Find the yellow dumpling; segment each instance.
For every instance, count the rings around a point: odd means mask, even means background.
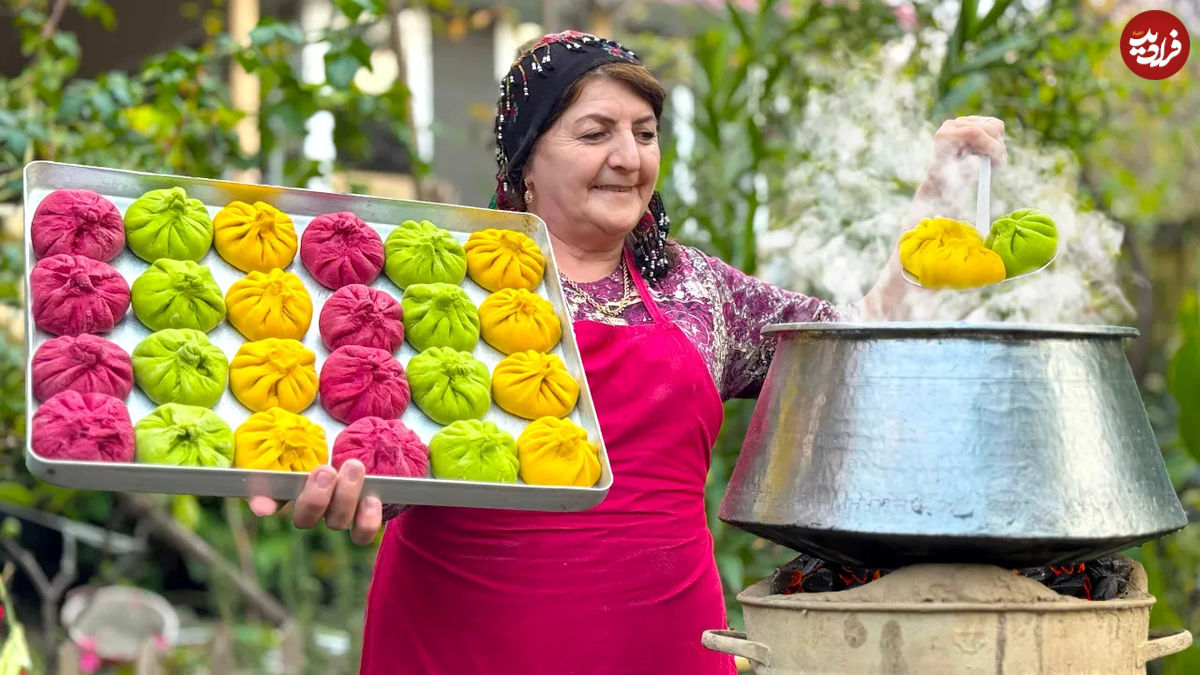
[[[531,350],[546,352],[553,348],[561,338],[562,331],[560,322],[550,302],[531,292],[523,289],[503,289],[489,295],[478,309],[481,335],[488,344],[505,354]]]
[[[492,292],[507,288],[534,290],[542,280],[545,269],[545,261],[539,246],[528,236],[518,231],[499,229],[486,229],[472,233],[463,247],[466,254],[467,269],[471,279],[487,290]]]
[[[299,413],[309,406],[315,398],[318,390],[318,377],[315,368],[315,355],[300,342],[292,339],[267,338],[242,344],[230,365],[229,372],[230,388],[237,399],[252,411],[264,411],[274,407],[279,407],[291,412]]]
[[[590,487],[600,478],[601,470],[597,446],[589,441],[585,430],[568,420],[551,417],[544,417],[530,423],[517,439],[520,477],[525,483],[539,485],[560,485]]]
[[[234,467],[246,469],[308,472],[327,461],[328,453],[324,429],[300,415],[278,408],[272,408],[266,411],[253,414],[235,431],[235,448]]]
[[[265,272],[278,268],[285,268],[292,262],[297,251],[298,241],[292,220],[289,216],[269,204],[259,201],[251,205],[241,201],[234,201],[222,209],[213,219],[215,248],[221,257],[235,267],[246,272],[254,271]]]
[[[567,371],[565,365],[557,355],[528,350],[511,354],[500,361],[492,373],[492,386],[493,400],[504,410],[514,415],[532,420],[547,416],[564,417],[575,407],[579,393],[579,385]]]
[[[313,308],[311,299],[301,280],[297,275],[276,268],[266,273],[254,271],[232,285],[226,295],[227,316],[231,324],[249,340],[260,340],[273,337],[278,338],[302,339],[307,331],[311,322]]]

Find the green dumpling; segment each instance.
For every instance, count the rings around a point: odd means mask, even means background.
[[[431,468],[435,477],[446,479],[512,483],[516,482],[519,465],[516,442],[512,435],[502,430],[492,423],[478,420],[466,420],[452,423],[434,435],[429,443]]]
[[[149,262],[163,258],[198,261],[206,254],[212,243],[214,234],[213,225],[204,204],[200,200],[189,197],[181,186],[149,191],[137,199],[127,210],[124,219],[128,247],[139,257]]]
[[[491,404],[490,374],[486,365],[468,353],[449,348],[433,347],[413,357],[407,367],[407,374],[413,402],[432,420],[443,425],[461,420],[481,418],[488,410]]]
[[[207,267],[191,261],[182,261],[163,258],[156,261],[133,282],[131,289],[131,304],[136,315],[141,322],[154,331],[169,328],[190,328],[207,332],[216,327],[226,316],[224,296]]]
[[[457,350],[468,352],[473,350],[480,336],[480,318],[476,307],[461,287],[447,283],[416,284],[406,288],[402,297],[402,321],[407,339],[419,352],[434,347],[450,347]]]
[[[213,467],[223,468],[232,466],[234,455],[234,438],[232,429],[212,410],[195,406],[168,403],[158,407],[135,425],[136,462],[188,466]]]
[[[426,220],[418,221],[407,220],[401,224],[389,234],[385,242],[385,271],[389,278],[401,288],[405,289],[414,284],[443,283],[458,285],[464,280],[467,270],[466,254],[461,244],[447,231]]]
[[[137,345],[131,355],[135,381],[151,400],[158,404],[173,403],[206,407],[215,405],[225,390],[229,362],[221,349],[211,343],[203,332],[193,329],[165,329],[152,334]]]
[[[996,220],[991,226],[985,246],[998,254],[1004,262],[1007,277],[1012,277],[1038,269],[1054,258],[1057,246],[1057,232],[1055,223],[1049,215],[1036,209],[1025,209],[1013,212]]]

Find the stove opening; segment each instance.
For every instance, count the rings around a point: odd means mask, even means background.
[[[1108,556],[1089,561],[1070,564],[1019,569],[1012,572],[1034,579],[1060,594],[1090,600],[1102,601],[1122,596],[1126,591],[1134,565],[1129,559],[1119,556]],[[772,573],[771,594],[823,593],[846,590],[867,584],[884,576],[894,570],[879,568],[858,568],[828,562],[814,556],[803,553]]]

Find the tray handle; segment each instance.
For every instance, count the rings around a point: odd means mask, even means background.
[[[766,645],[746,639],[746,633],[742,631],[718,630],[706,630],[702,636],[702,644],[709,649],[720,652],[744,657],[757,664],[770,666],[770,649]]]
[[[1150,630],[1148,641],[1141,646],[1141,661],[1146,662],[1182,651],[1190,646],[1193,640],[1192,634],[1187,629],[1179,629],[1174,631],[1162,630]]]

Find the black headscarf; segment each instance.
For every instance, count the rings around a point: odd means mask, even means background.
[[[581,77],[598,67],[612,63],[642,64],[636,54],[615,42],[577,31],[567,31],[545,36],[516,59],[501,83],[494,130],[497,144],[496,156],[499,169],[492,207],[512,211],[524,211],[524,166],[537,140],[551,123],[551,117],[568,88]],[[643,217],[628,239],[640,272],[647,281],[653,282],[665,275],[668,269],[665,247],[670,224],[659,195],[655,192]]]

